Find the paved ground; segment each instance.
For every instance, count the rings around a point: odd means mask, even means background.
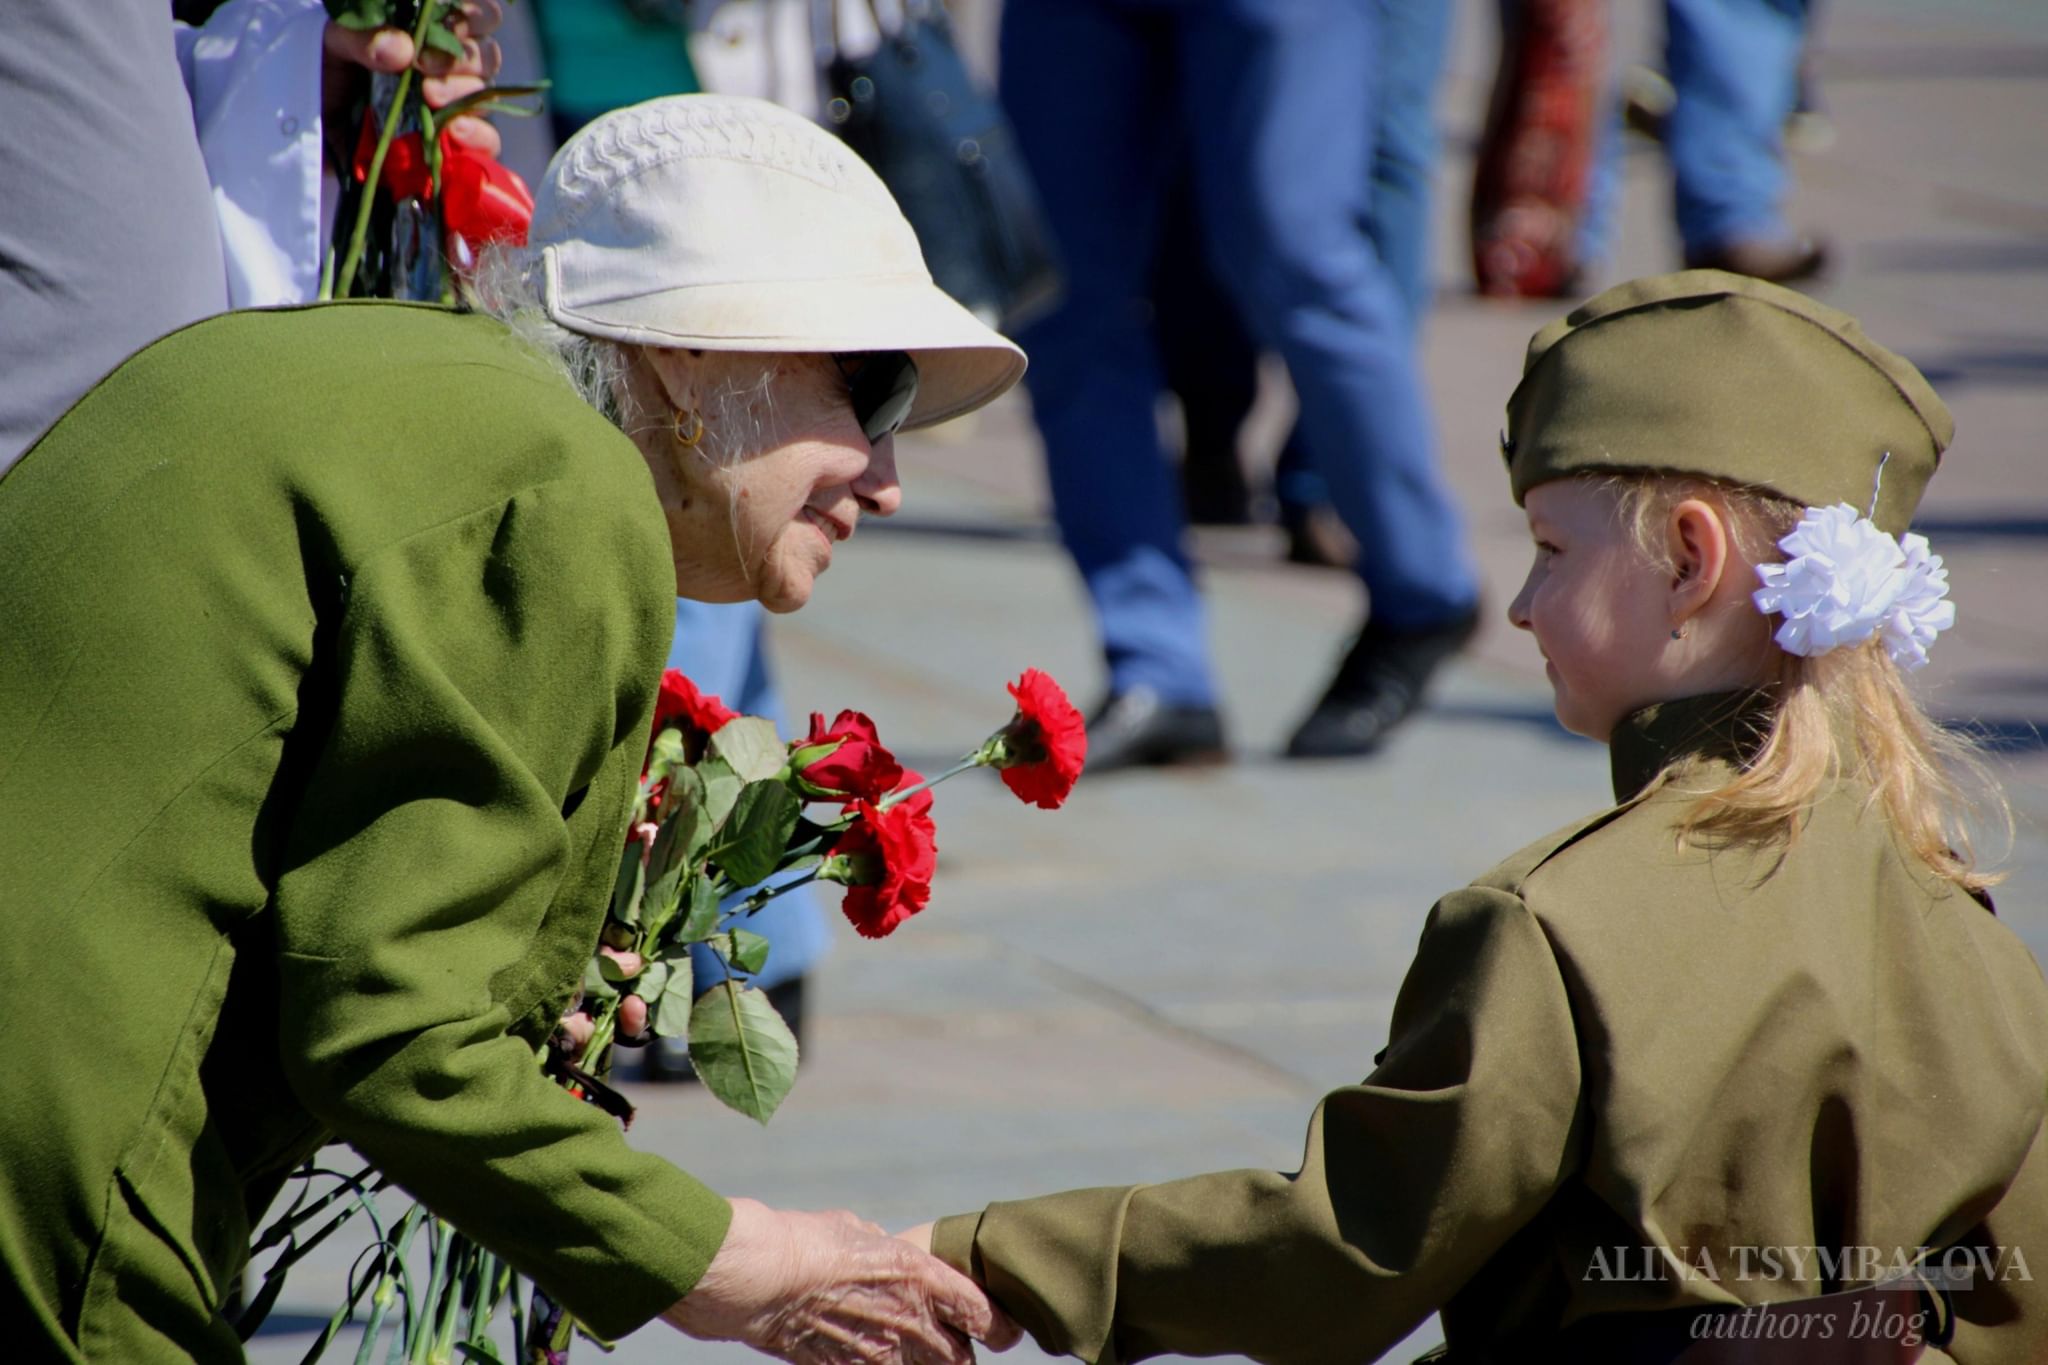
[[[691,1090],[643,1090],[634,1140],[671,1156],[722,1190],[794,1206],[850,1206],[893,1226],[1053,1187],[1137,1181],[1226,1166],[1293,1167],[1314,1096],[1365,1073],[1427,906],[1513,848],[1607,799],[1604,751],[1557,730],[1533,650],[1498,620],[1447,679],[1433,712],[1372,763],[1288,766],[1271,755],[1316,690],[1360,607],[1345,576],[1280,567],[1264,534],[1205,538],[1214,631],[1240,761],[1223,770],[1088,781],[1060,814],[1023,810],[991,782],[959,781],[941,793],[941,875],[932,909],[886,943],[844,938],[819,979],[816,1030],[795,1095],[765,1134]],[[1827,7],[1822,79],[1840,136],[1830,151],[1801,159],[1795,217],[1835,236],[1845,262],[1824,294],[1923,365],[1955,407],[1961,434],[1920,521],[1950,564],[1962,622],[1922,677],[1939,712],[1986,726],[2022,820],[2003,912],[2048,961],[2048,598],[2048,182],[2048,12],[2026,0],[1839,0]],[[776,641],[793,712],[859,705],[919,767],[964,750],[1007,713],[1002,684],[1027,664],[1053,671],[1085,704],[1101,682],[1076,584],[1044,525],[1038,458],[1022,403],[1009,403],[949,437],[905,445],[909,508],[893,528],[865,530],[801,617],[778,623]],[[1468,0],[1444,107],[1452,145],[1443,173],[1441,299],[1427,348],[1451,475],[1468,509],[1493,604],[1505,604],[1523,572],[1526,542],[1494,454],[1499,415],[1528,333],[1558,309],[1486,306],[1465,294],[1458,233],[1471,137],[1490,62],[1489,6]],[[1667,268],[1673,255],[1656,152],[1630,150],[1622,276]],[[308,1268],[255,1358],[295,1360],[340,1275],[341,1256]],[[617,1359],[739,1361],[738,1349],[700,1346],[654,1328],[625,1343]],[[1646,48],[1642,16],[1622,14],[1626,44]]]

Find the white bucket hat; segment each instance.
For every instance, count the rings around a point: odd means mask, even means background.
[[[612,112],[585,126],[556,153],[538,193],[529,240],[538,249],[539,288],[548,316],[561,326],[588,335],[659,347],[794,353],[909,351],[919,367],[919,388],[905,427],[927,426],[980,407],[1011,387],[1026,369],[1022,350],[975,318],[932,282],[914,232],[883,183],[855,152],[811,121],[764,100],[697,93],[661,98]]]

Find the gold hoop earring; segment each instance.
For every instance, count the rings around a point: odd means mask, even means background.
[[[677,444],[686,450],[694,450],[704,437],[705,428],[701,418],[695,412],[677,408],[672,415],[672,434]]]

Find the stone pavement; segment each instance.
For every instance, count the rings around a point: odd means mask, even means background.
[[[1215,770],[1087,780],[1062,812],[1027,810],[979,773],[939,793],[942,860],[933,906],[886,942],[843,938],[817,979],[814,1033],[794,1095],[765,1133],[691,1088],[639,1088],[634,1142],[670,1156],[721,1190],[795,1207],[850,1206],[892,1227],[1026,1193],[1243,1166],[1293,1169],[1315,1096],[1366,1073],[1428,905],[1508,851],[1608,799],[1604,751],[1555,727],[1535,651],[1497,616],[1526,568],[1527,541],[1494,452],[1499,415],[1529,333],[1560,307],[1484,305],[1466,293],[1461,224],[1470,147],[1491,64],[1490,5],[1466,0],[1443,108],[1451,139],[1442,177],[1440,305],[1428,331],[1428,357],[1450,474],[1468,511],[1496,619],[1441,687],[1435,709],[1371,762],[1299,766],[1272,756],[1316,691],[1360,608],[1346,575],[1284,567],[1263,532],[1204,535],[1201,546],[1238,762]],[[1800,158],[1794,219],[1833,235],[1843,263],[1821,293],[1926,368],[1956,409],[1960,436],[1919,523],[1948,560],[1962,620],[1922,678],[1939,713],[1985,726],[2021,820],[2001,912],[2048,961],[2048,954],[2048,575],[2048,121],[2048,12],[2029,0],[1840,0],[1826,7],[1821,81],[1839,137],[1826,153]],[[1008,714],[1003,684],[1026,665],[1047,669],[1088,705],[1102,682],[1078,588],[1044,521],[1039,459],[1022,402],[1007,402],[967,429],[904,444],[907,509],[894,525],[865,527],[802,615],[776,622],[775,643],[792,712],[863,707],[908,761],[927,769],[970,747]],[[1638,144],[1629,152],[1622,277],[1667,268],[1674,255],[1657,152]],[[296,1360],[346,1269],[341,1250],[304,1269],[254,1359]],[[738,1348],[690,1343],[657,1326],[623,1343],[615,1360],[751,1360]],[[1623,7],[1623,46],[1648,51],[1648,19]],[[1438,1339],[1432,1322],[1388,1358],[1401,1361]],[[1285,424],[1278,394],[1263,429]]]

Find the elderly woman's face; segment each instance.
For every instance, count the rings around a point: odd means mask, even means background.
[[[830,566],[836,546],[852,536],[863,515],[891,515],[901,503],[891,436],[871,448],[852,409],[847,383],[828,355],[777,356],[656,350],[644,353],[669,401],[641,442],[656,473],[671,528],[678,594],[709,602],[759,600],[769,611],[792,612],[808,602],[816,576]],[[684,447],[669,416],[680,409],[684,438],[700,420],[706,427],[695,448]],[[665,458],[655,460],[653,446],[663,446]]]

